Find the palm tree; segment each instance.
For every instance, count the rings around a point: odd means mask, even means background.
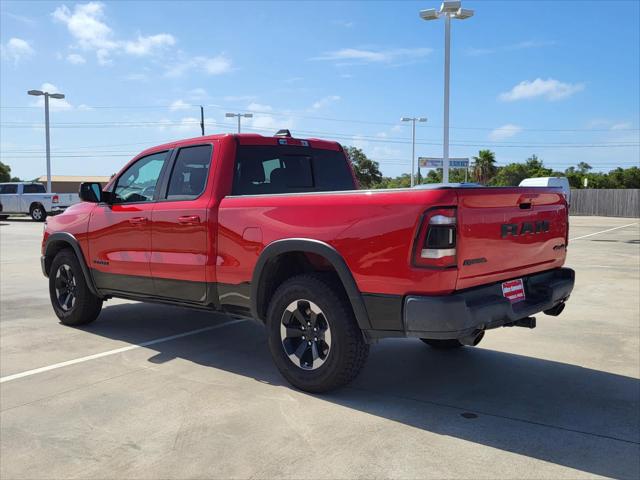
[[[487,149],[479,151],[478,156],[473,157],[474,162],[473,171],[476,181],[482,184],[487,184],[496,173],[497,169],[495,165],[495,153]]]

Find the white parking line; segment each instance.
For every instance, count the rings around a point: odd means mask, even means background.
[[[0,383],[3,383],[22,378],[64,367],[108,356],[113,355],[140,348],[177,339],[217,329],[239,323],[247,321],[246,319],[237,319],[228,322],[198,329],[170,336],[160,338],[108,351],[46,366],[27,371],[6,376],[0,378]]]
[[[620,229],[638,224],[638,222],[634,222],[636,223],[632,223],[625,225],[616,227],[593,233],[569,239],[571,241],[577,240],[597,235],[603,233]]]

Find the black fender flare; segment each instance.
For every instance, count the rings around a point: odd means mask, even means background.
[[[82,270],[85,280],[90,291],[95,295],[101,298],[102,297],[96,287],[90,270],[87,265],[84,255],[76,238],[72,234],[65,232],[57,232],[50,235],[47,239],[44,251],[44,255],[45,259],[51,259],[46,261],[52,261],[56,251],[59,250],[54,247],[55,244],[63,243],[72,248],[77,258]]]
[[[253,272],[251,284],[251,313],[254,318],[265,321],[260,312],[259,303],[261,292],[261,278],[265,267],[270,260],[279,255],[290,252],[308,252],[322,256],[334,267],[344,287],[358,323],[361,330],[370,330],[371,326],[366,306],[349,268],[341,254],[332,246],[319,240],[304,238],[292,238],[273,241],[264,248],[259,257]]]

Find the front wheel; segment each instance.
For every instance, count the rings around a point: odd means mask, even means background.
[[[46,218],[47,214],[43,206],[39,205],[36,205],[31,208],[30,213],[31,218],[35,221],[40,222],[44,221]]]
[[[332,390],[347,384],[356,377],[366,362],[369,349],[358,326],[351,307],[344,293],[330,277],[320,274],[305,274],[291,278],[280,286],[275,293],[269,306],[267,317],[267,326],[269,347],[276,366],[284,377],[294,386],[307,392],[318,393]]]
[[[101,311],[103,300],[92,293],[87,284],[80,264],[73,251],[66,249],[59,252],[53,260],[49,274],[49,289],[51,302],[55,313],[63,325],[75,326],[87,324],[95,320]]]

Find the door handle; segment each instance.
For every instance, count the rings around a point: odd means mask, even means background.
[[[134,217],[129,219],[129,222],[134,225],[142,225],[146,223],[147,222],[147,218],[145,217]]]
[[[199,224],[200,222],[200,217],[197,215],[187,215],[189,216],[184,216],[178,217],[178,223],[186,225],[192,225]]]

